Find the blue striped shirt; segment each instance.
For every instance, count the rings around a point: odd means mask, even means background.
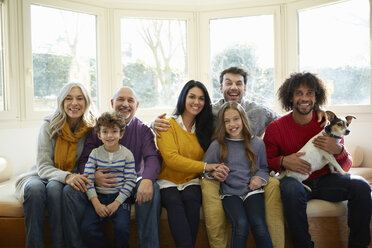
[[[85,166],[84,174],[88,174],[88,179],[92,182],[92,186],[87,184],[87,195],[89,199],[97,196],[97,192],[101,194],[113,194],[119,192],[118,196],[115,200],[122,203],[130,196],[136,184],[137,175],[135,169],[135,164],[133,155],[131,151],[124,146],[120,145],[120,149],[116,152],[112,153],[106,151],[103,145],[99,147],[94,149],[93,149]],[[117,180],[117,183],[110,188],[106,188],[95,186],[94,183],[95,178],[94,173],[100,169],[109,169],[109,171],[104,173],[116,174],[116,177],[111,179]]]

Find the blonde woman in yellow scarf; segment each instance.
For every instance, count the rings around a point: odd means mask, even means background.
[[[85,139],[88,132],[95,124],[95,118],[91,108],[91,99],[87,91],[83,85],[79,83],[68,83],[61,90],[57,100],[58,106],[54,113],[45,118],[39,132],[37,144],[37,159],[36,163],[29,172],[20,176],[16,183],[16,191],[19,197],[23,202],[26,231],[26,247],[44,247],[44,234],[45,212],[46,208],[48,212],[52,244],[52,247],[65,247],[63,235],[62,193],[65,186],[69,185],[78,190],[86,192],[86,183],[90,183],[86,176],[78,174],[77,169],[77,162],[83,149]]]

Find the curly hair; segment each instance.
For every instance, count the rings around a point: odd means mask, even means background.
[[[244,69],[237,67],[231,67],[224,70],[220,73],[220,85],[224,84],[223,83],[223,78],[225,74],[229,73],[233,74],[237,74],[241,75],[244,79],[244,85],[246,85],[248,76],[248,74]]]
[[[125,117],[121,114],[117,112],[104,112],[98,119],[95,128],[96,133],[99,133],[101,128],[102,127],[113,128],[116,126],[119,128],[120,132],[121,133],[125,131],[126,126]]]
[[[293,96],[296,89],[302,85],[306,86],[312,89],[314,89],[315,93],[316,101],[314,108],[316,110],[327,102],[327,91],[323,81],[314,74],[307,72],[303,72],[301,73],[295,73],[291,74],[289,78],[282,84],[277,93],[278,97],[283,109],[287,111],[293,110]]]

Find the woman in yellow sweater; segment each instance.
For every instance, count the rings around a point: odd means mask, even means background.
[[[157,144],[161,155],[163,159],[161,171],[158,177],[158,183],[160,187],[161,199],[163,206],[167,209],[168,221],[173,238],[177,247],[194,247],[199,225],[201,200],[200,177],[202,172],[216,170],[221,164],[207,164],[202,161],[203,156],[209,145],[211,136],[213,131],[213,118],[211,108],[211,101],[206,88],[201,82],[191,80],[185,84],[179,96],[175,112],[172,117],[168,119],[170,122],[170,127],[167,132],[161,132],[161,138],[157,137]]]

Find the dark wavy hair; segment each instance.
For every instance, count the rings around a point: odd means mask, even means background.
[[[244,69],[237,67],[231,67],[224,70],[220,73],[220,85],[224,84],[223,83],[223,78],[225,74],[229,73],[234,74],[238,74],[242,76],[243,76],[244,80],[244,85],[246,85],[248,76],[248,74]]]
[[[196,135],[200,144],[204,151],[206,151],[210,145],[212,132],[213,132],[213,117],[212,112],[211,101],[207,90],[203,83],[193,80],[189,80],[184,86],[178,98],[176,108],[173,114],[176,115],[181,115],[185,111],[186,97],[188,92],[191,88],[196,87],[200,88],[204,92],[205,103],[203,108],[201,112],[195,117],[196,129]]]
[[[98,133],[100,132],[101,128],[102,127],[113,128],[116,126],[119,128],[120,132],[121,133],[125,131],[126,126],[125,117],[121,114],[117,112],[113,111],[111,112],[104,112],[98,119],[95,128],[95,132]]]
[[[293,110],[293,98],[294,92],[299,86],[304,85],[312,89],[314,89],[316,98],[316,102],[313,110],[318,110],[320,106],[324,105],[327,101],[327,91],[323,81],[314,74],[307,72],[303,72],[301,73],[295,73],[291,74],[289,78],[282,84],[277,93],[278,97],[283,109],[287,111]]]

